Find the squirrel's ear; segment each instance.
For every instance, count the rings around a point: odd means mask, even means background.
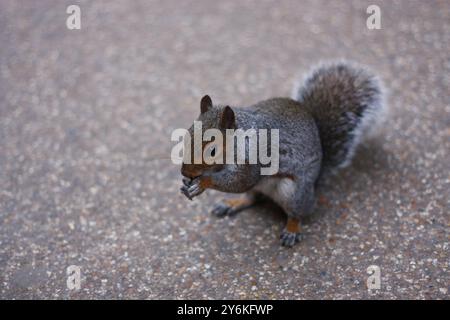
[[[220,124],[223,129],[233,129],[235,126],[235,115],[233,110],[228,106],[226,106],[223,110],[221,115]]]
[[[201,111],[201,115],[202,114],[208,111],[211,106],[212,108],[212,101],[209,95],[205,95],[201,100],[200,107]]]

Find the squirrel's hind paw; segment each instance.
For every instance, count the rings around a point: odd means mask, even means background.
[[[246,198],[228,199],[224,200],[216,204],[213,208],[211,212],[213,215],[217,217],[232,216],[243,210],[248,208],[252,206],[256,203],[254,198],[250,197],[244,197]]]
[[[224,217],[228,215],[233,215],[235,212],[234,208],[222,202],[220,202],[215,205],[211,211],[211,214],[215,216],[220,218]]]
[[[284,229],[280,235],[281,245],[287,247],[292,247],[303,239],[303,235],[299,232],[291,232],[285,229]]]

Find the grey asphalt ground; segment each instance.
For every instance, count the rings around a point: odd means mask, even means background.
[[[450,221],[450,1],[442,1],[94,1],[0,1],[0,298],[77,299],[161,299],[172,298],[389,299],[449,299]],[[181,178],[178,167],[170,162],[171,134],[175,128],[187,128],[198,114],[201,95],[210,94],[216,102],[243,106],[273,96],[289,96],[294,80],[321,60],[342,58],[368,65],[381,76],[389,93],[387,100],[391,113],[380,135],[359,149],[353,165],[323,182],[315,215],[304,227],[305,240],[291,250],[280,246],[278,236],[284,224],[284,214],[274,206],[261,206],[221,220],[209,215],[210,206],[226,195],[210,191],[190,202],[180,194]],[[366,8],[375,2],[382,10],[382,30],[366,29]],[[68,4],[81,5],[81,30],[67,30],[65,23]],[[81,267],[81,290],[68,290],[66,268],[72,264]],[[368,266],[380,266],[382,288],[368,292],[366,285]]]

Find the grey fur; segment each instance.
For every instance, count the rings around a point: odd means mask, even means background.
[[[364,69],[351,66],[347,64],[340,63],[318,68],[309,76],[303,86],[296,90],[295,99],[285,98],[271,98],[246,108],[234,108],[235,127],[245,130],[250,129],[279,129],[279,173],[273,176],[264,176],[260,174],[261,164],[227,164],[218,166],[214,165],[201,168],[201,177],[194,178],[191,183],[185,184],[182,190],[190,199],[203,191],[199,189],[199,179],[209,177],[212,184],[210,188],[229,193],[247,193],[249,197],[262,194],[271,198],[281,206],[289,217],[298,219],[312,213],[315,201],[314,190],[316,182],[321,172],[328,171],[348,165],[364,133],[373,126],[381,111],[381,89],[376,79]],[[203,122],[203,130],[220,127],[221,114],[225,107],[213,105],[197,119]],[[285,229],[282,236],[282,245],[291,246],[301,238],[295,234],[290,236]]]

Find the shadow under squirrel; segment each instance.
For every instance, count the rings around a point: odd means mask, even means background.
[[[308,76],[302,85],[294,89],[292,98],[274,98],[259,102],[247,108],[214,105],[210,97],[206,95],[201,100],[201,113],[197,120],[202,122],[202,131],[213,128],[218,129],[225,135],[226,129],[279,129],[279,171],[273,175],[261,175],[262,163],[252,164],[207,164],[203,160],[198,164],[183,162],[181,170],[183,181],[182,192],[190,199],[199,195],[208,188],[230,193],[246,193],[245,198],[224,200],[216,205],[211,212],[215,215],[222,216],[233,214],[255,204],[261,194],[271,199],[281,207],[287,215],[287,223],[280,236],[281,244],[291,247],[301,239],[300,222],[301,218],[312,213],[315,202],[314,194],[316,182],[323,175],[349,165],[359,143],[375,128],[383,113],[382,92],[378,79],[364,68],[343,62],[324,65],[317,68]],[[213,142],[202,142],[202,149],[214,157],[219,148]],[[194,129],[192,125],[188,132],[194,142]],[[222,149],[226,150],[224,138]]]

